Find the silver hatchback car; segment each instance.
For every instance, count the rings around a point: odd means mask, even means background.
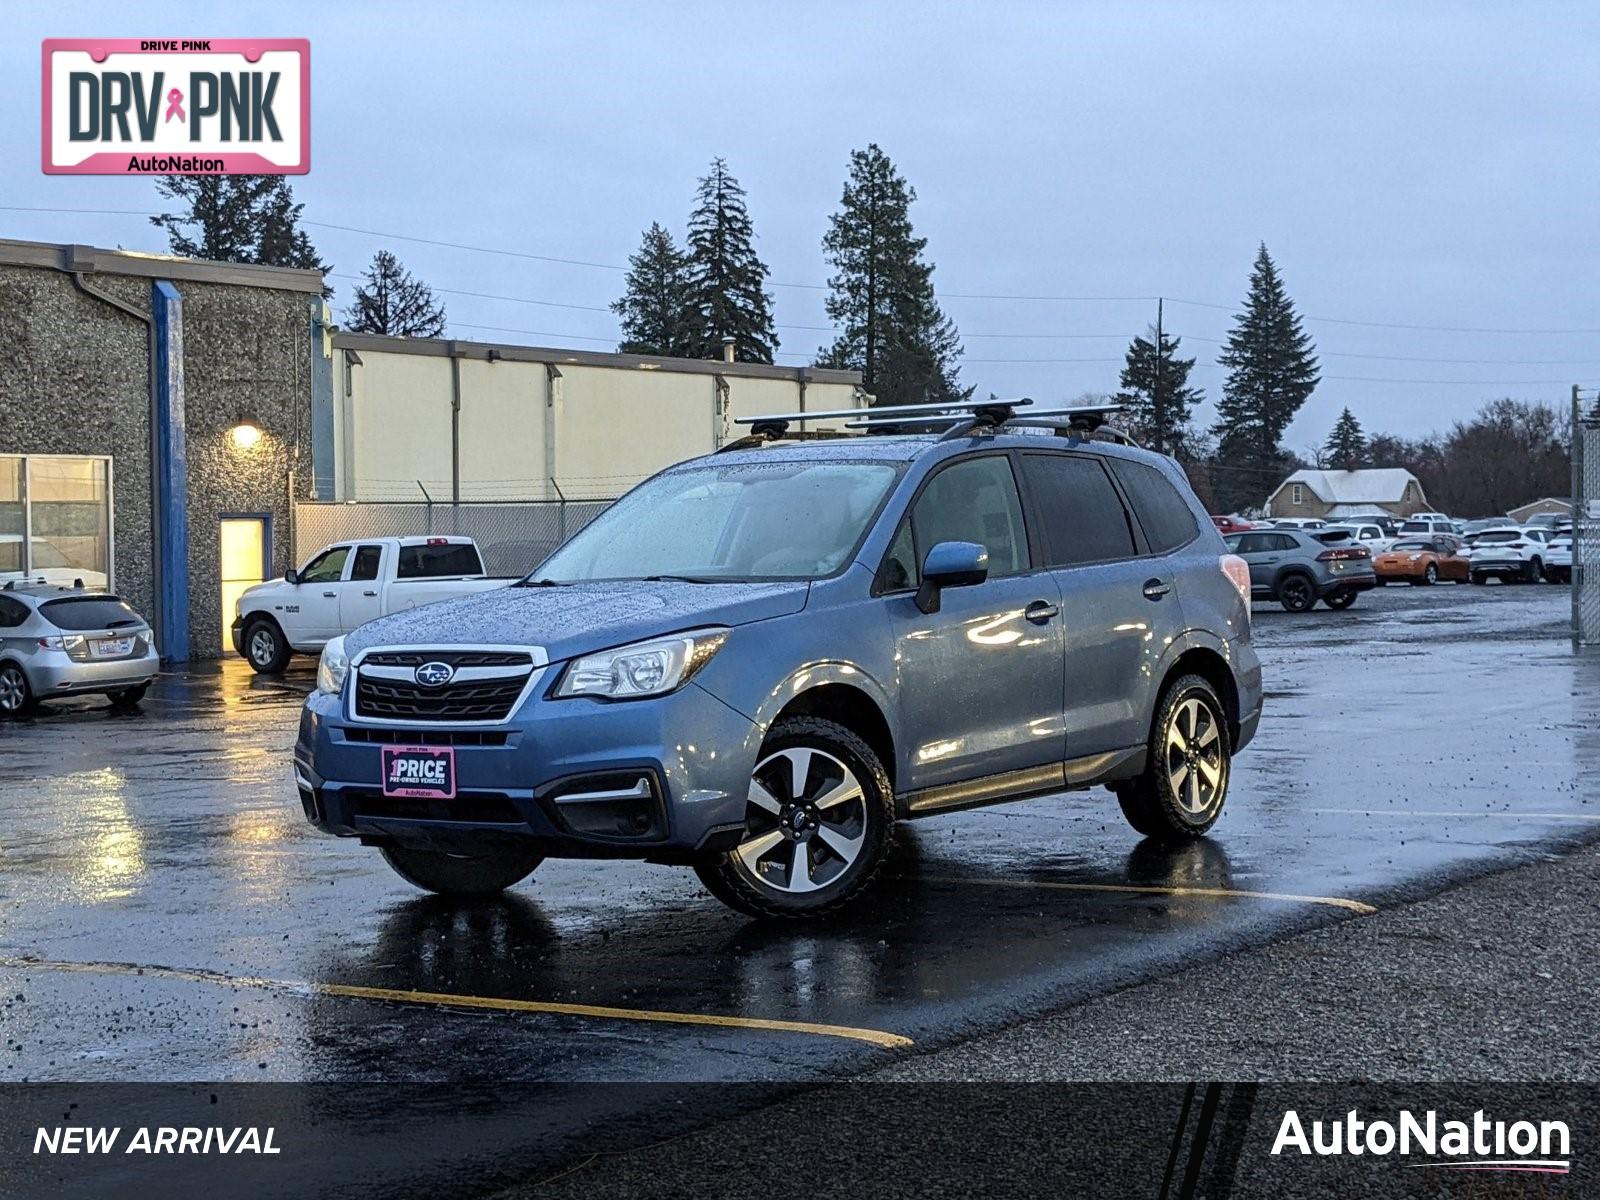
[[[12,582],[0,590],[0,717],[23,715],[42,700],[81,694],[105,694],[115,706],[132,707],[143,698],[160,665],[150,625],[118,596],[80,588]]]

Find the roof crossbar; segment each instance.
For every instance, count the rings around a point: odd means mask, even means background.
[[[993,425],[1010,418],[1017,408],[1033,405],[1029,397],[1013,399],[995,399],[946,402],[837,410],[823,410],[735,417],[732,423],[751,426],[752,436],[773,440],[785,436],[790,423],[800,421],[839,419],[854,421],[876,418],[872,423],[880,428],[922,421],[929,417],[947,417],[958,420],[971,420]],[[851,428],[865,428],[869,426],[849,424]]]

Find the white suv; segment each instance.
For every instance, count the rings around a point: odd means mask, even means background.
[[[1542,528],[1507,526],[1482,531],[1474,538],[1470,559],[1470,579],[1475,584],[1484,584],[1492,576],[1506,582],[1522,581],[1541,582],[1544,578],[1544,571],[1549,549],[1550,531]]]

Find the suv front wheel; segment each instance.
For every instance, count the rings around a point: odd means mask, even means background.
[[[1115,793],[1128,823],[1139,833],[1166,841],[1202,836],[1219,817],[1225,802],[1230,775],[1231,747],[1225,711],[1212,686],[1199,675],[1186,675],[1175,680],[1164,693],[1152,729],[1145,770],[1139,777],[1115,785]]]
[[[735,909],[754,916],[791,918],[817,915],[841,907],[871,880],[887,852],[894,815],[892,791],[879,757],[863,740],[840,724],[814,717],[789,717],[775,722],[763,746],[749,786],[744,839],[733,850],[695,868],[699,877],[712,894]]]
[[[505,850],[482,855],[458,855],[439,851],[393,846],[383,848],[382,854],[391,867],[406,881],[423,890],[449,897],[469,898],[493,896],[516,884],[533,872],[543,860],[542,855],[531,851]]]

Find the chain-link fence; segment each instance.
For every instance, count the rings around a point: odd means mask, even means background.
[[[399,502],[345,503],[309,502],[294,505],[294,562],[301,563],[330,542],[368,538],[441,534],[470,536],[477,542],[489,575],[516,576],[524,575],[611,504],[610,499],[559,502],[486,502],[455,505]]]
[[[1572,451],[1573,507],[1572,621],[1574,647],[1600,645],[1600,397],[1585,407],[1585,399],[1576,388],[1573,395]]]

